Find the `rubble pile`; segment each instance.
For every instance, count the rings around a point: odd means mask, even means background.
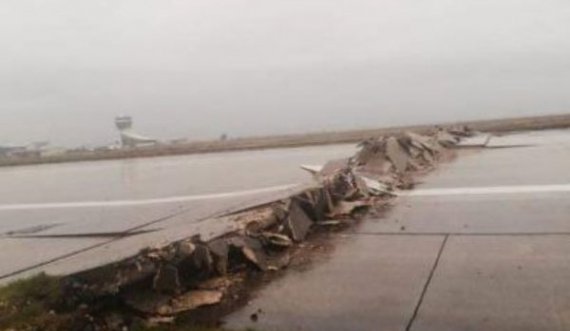
[[[245,283],[249,274],[278,271],[287,267],[291,260],[291,251],[308,237],[312,231],[351,223],[355,212],[375,204],[384,202],[396,195],[397,189],[402,188],[414,172],[432,168],[449,147],[454,146],[460,138],[469,134],[468,130],[461,128],[452,130],[437,129],[433,134],[424,136],[410,132],[396,136],[382,137],[367,140],[361,143],[359,152],[350,159],[333,161],[322,169],[317,177],[319,186],[287,199],[231,216],[239,225],[239,230],[207,242],[202,241],[200,237],[193,237],[161,247],[147,248],[132,258],[110,265],[71,276],[66,278],[65,287],[69,301],[90,307],[84,315],[83,323],[91,330],[112,330],[129,328],[134,319],[146,323],[172,323],[179,316],[198,310],[203,307],[239,300],[239,293],[234,290]],[[99,303],[110,298],[112,309]]]

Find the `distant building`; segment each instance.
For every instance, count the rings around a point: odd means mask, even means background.
[[[3,145],[2,145],[0,145],[0,157],[11,157],[20,156],[26,153],[28,151],[27,150],[26,146]]]
[[[115,124],[120,134],[121,143],[123,147],[134,147],[146,145],[153,145],[159,142],[155,139],[149,138],[135,133],[132,129],[133,121],[130,116],[119,116],[115,118]]]

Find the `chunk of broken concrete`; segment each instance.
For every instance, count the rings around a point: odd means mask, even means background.
[[[335,207],[329,214],[329,217],[334,219],[335,218],[352,215],[357,209],[370,207],[370,203],[366,201],[340,201]]]
[[[411,139],[411,144],[416,147],[420,149],[422,149],[428,151],[433,154],[438,152],[441,148],[434,142],[432,138],[415,133],[411,132],[407,132],[406,131],[405,136]]]
[[[236,221],[241,229],[245,229],[249,232],[258,232],[263,230],[274,225],[278,222],[279,218],[274,206],[269,206],[267,207],[254,209],[246,212],[240,215],[236,220]]]
[[[153,280],[153,289],[158,292],[163,293],[163,292],[172,293],[176,293],[181,289],[178,268],[169,264],[165,264],[160,267]]]
[[[407,170],[408,164],[409,155],[405,149],[401,145],[396,137],[388,137],[386,144],[386,155],[394,165],[396,169],[399,173],[403,173]]]
[[[459,139],[458,139],[454,136],[448,132],[444,130],[438,130],[435,137],[439,143],[440,144],[445,147],[452,147],[456,145],[458,143]]]
[[[292,246],[293,244],[292,240],[287,236],[282,234],[270,232],[266,232],[262,233],[262,238],[263,238],[271,245],[284,248]]]
[[[196,249],[196,246],[191,242],[187,240],[185,241],[179,242],[177,245],[177,257],[181,259],[184,259],[189,257],[193,254]]]
[[[224,275],[227,273],[228,263],[229,246],[225,239],[217,239],[207,244],[213,258],[213,262],[216,270],[220,275]]]
[[[267,270],[267,264],[265,252],[263,251],[263,247],[260,241],[256,239],[248,237],[234,237],[228,239],[228,244],[233,247],[240,250],[244,257],[254,265],[258,268],[263,271]]]
[[[170,316],[193,310],[205,306],[217,304],[222,300],[224,294],[220,291],[212,290],[196,290],[184,294],[172,300],[170,304],[160,307],[158,313],[164,316]]]
[[[208,273],[212,271],[213,259],[212,255],[209,249],[206,245],[202,244],[198,244],[192,256],[192,261],[194,265],[198,270],[202,270],[208,272]]]
[[[304,240],[313,222],[299,205],[298,202],[293,201],[290,206],[289,215],[286,222],[286,226],[294,241],[300,242]]]
[[[349,160],[348,158],[344,158],[342,159],[338,159],[327,162],[323,167],[319,173],[318,176],[322,178],[327,177],[328,177],[341,170],[349,166]]]
[[[395,196],[395,195],[391,186],[378,180],[372,179],[368,177],[364,176],[357,176],[364,184],[368,192],[368,194],[376,196],[384,195],[388,195]]]

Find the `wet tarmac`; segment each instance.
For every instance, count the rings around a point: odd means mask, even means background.
[[[258,291],[247,306],[231,315],[226,320],[230,328],[250,327],[264,330],[570,330],[570,298],[567,294],[570,290],[570,251],[569,192],[564,189],[570,182],[567,169],[570,164],[570,131],[554,131],[499,138],[491,149],[462,151],[455,162],[444,165],[424,179],[423,183],[417,187],[417,195],[398,197],[395,207],[382,219],[366,221],[358,228],[347,234],[329,259],[318,263],[308,270],[290,271],[288,275]],[[258,309],[263,311],[256,323],[249,316]],[[527,146],[535,137],[538,144],[522,147],[517,142],[524,141]]]
[[[298,167],[302,164],[321,164],[331,159],[348,156],[354,153],[355,145],[326,146],[140,159],[29,166],[0,169],[0,245],[0,282],[43,271],[66,273],[92,267],[133,254],[142,248],[199,233],[208,236],[227,228],[228,224],[213,224],[206,219],[221,213],[287,195],[311,183],[310,176]]]

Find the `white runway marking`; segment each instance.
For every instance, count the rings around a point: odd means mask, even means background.
[[[284,185],[255,189],[230,192],[194,195],[159,198],[152,199],[130,200],[98,201],[69,202],[57,203],[18,204],[0,205],[0,211],[13,210],[51,209],[81,208],[100,207],[112,207],[135,206],[170,203],[198,201],[235,197],[274,192],[293,188],[299,185]]]
[[[558,185],[536,185],[514,186],[479,187],[461,188],[419,189],[408,191],[397,192],[399,196],[437,196],[460,195],[481,195],[504,194],[554,193],[559,192],[570,192],[570,184],[562,184]]]

